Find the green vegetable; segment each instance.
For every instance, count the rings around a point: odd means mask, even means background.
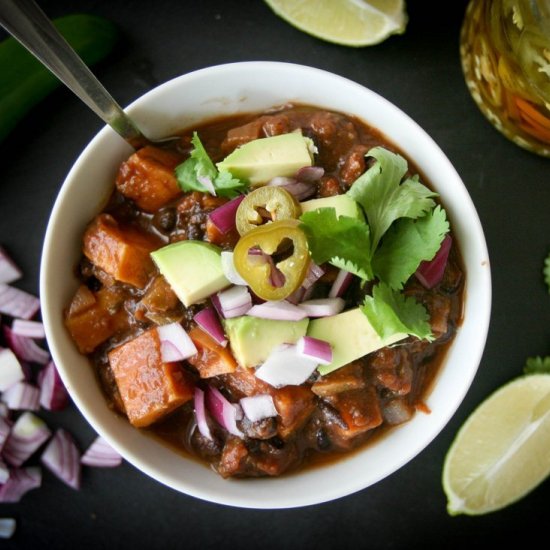
[[[10,37],[0,43],[0,71],[2,75],[0,79],[0,142],[4,139],[30,110],[56,88],[60,85],[60,81],[40,62],[13,38]],[[117,39],[118,31],[113,23],[101,17],[84,14],[74,14],[57,19],[52,22],[68,42],[88,65],[92,65],[103,59],[112,51]]]
[[[373,288],[372,296],[367,296],[361,309],[379,336],[384,339],[399,333],[404,333],[430,341],[434,341],[429,322],[429,316],[424,307],[411,297],[407,297],[384,283],[380,283]]]
[[[211,191],[211,185],[215,189],[216,193],[221,196],[232,198],[245,191],[247,187],[245,183],[233,177],[229,172],[225,171],[218,172],[214,164],[205,149],[197,133],[195,131],[191,140],[194,147],[189,158],[177,167],[174,171],[180,187],[184,191],[198,191],[206,193]]]
[[[541,357],[537,356],[538,357],[531,357],[526,360],[526,364],[524,368],[524,374],[550,374],[550,356]]]
[[[543,273],[545,282],[548,288],[549,294],[550,292],[550,253],[546,258],[544,264]]]

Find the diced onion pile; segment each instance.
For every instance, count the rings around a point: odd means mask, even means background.
[[[75,489],[80,487],[81,465],[96,467],[114,467],[121,463],[122,457],[104,440],[99,435],[82,455],[72,436],[66,430],[58,429],[53,432],[39,415],[41,409],[54,412],[63,410],[69,404],[69,397],[50,354],[39,342],[45,338],[44,325],[35,318],[40,310],[39,298],[11,285],[22,276],[22,272],[0,245],[0,309],[1,331],[5,347],[0,344],[0,502],[16,503],[31,489],[40,488],[42,481],[42,469],[38,464],[38,459],[45,467],[66,484]],[[16,523],[13,518],[0,518],[0,538],[10,538],[15,531]]]

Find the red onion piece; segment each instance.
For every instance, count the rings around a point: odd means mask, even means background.
[[[51,433],[44,421],[34,414],[30,412],[24,412],[17,420],[13,426],[4,446],[2,453],[5,460],[10,464],[14,466],[20,466],[24,462],[50,437]]]
[[[11,424],[8,420],[4,418],[0,418],[0,453],[1,453],[5,443],[10,433],[11,429]]]
[[[277,176],[268,181],[267,186],[280,187],[284,187],[288,185],[297,183],[297,182],[296,178],[287,177],[283,176]]]
[[[225,276],[232,284],[236,285],[247,286],[248,283],[243,279],[237,271],[234,264],[233,257],[233,252],[229,251],[221,251],[221,263],[223,272]]]
[[[217,422],[230,433],[242,438],[244,435],[238,428],[236,423],[243,413],[240,407],[229,402],[218,389],[211,386],[209,386],[206,391],[206,404],[209,411]]]
[[[293,195],[298,201],[302,201],[310,197],[316,193],[317,189],[316,185],[311,183],[301,182],[300,181],[295,183],[284,186],[282,187]]]
[[[323,176],[325,171],[323,167],[315,166],[304,166],[297,171],[295,175],[296,179],[302,182],[315,182],[319,180]]]
[[[240,204],[244,199],[245,195],[240,195],[212,211],[209,215],[209,219],[222,234],[226,234],[236,229],[236,212]]]
[[[440,248],[432,260],[428,261],[422,261],[419,266],[415,274],[417,278],[425,288],[430,289],[437,285],[442,280],[450,251],[452,244],[452,238],[448,233],[443,240]]]
[[[211,307],[206,308],[201,310],[194,316],[194,320],[200,328],[206,332],[210,336],[221,346],[226,347],[228,343],[228,341],[226,337],[220,320],[215,310]]]
[[[323,269],[312,261],[311,261],[309,265],[307,273],[302,285],[303,289],[307,289],[310,287],[319,279],[320,279],[325,272]]]
[[[275,388],[280,388],[289,385],[301,385],[309,378],[317,366],[317,361],[305,357],[299,354],[296,345],[292,345],[284,344],[273,349],[266,361],[256,370],[255,375]]]
[[[48,351],[42,348],[31,338],[24,337],[14,333],[8,326],[4,326],[3,329],[6,340],[13,351],[19,359],[33,363],[44,365],[48,363],[50,359],[50,355]]]
[[[9,408],[8,408],[6,404],[0,401],[0,418],[7,419],[9,418],[10,414]]]
[[[298,340],[296,344],[298,353],[307,358],[314,360],[319,364],[325,365],[331,363],[333,358],[333,351],[330,343],[326,341],[307,336],[304,336]]]
[[[25,468],[19,468],[11,469],[9,479],[0,488],[0,502],[9,503],[14,503],[19,502],[22,497],[29,491],[41,486],[42,478],[42,473],[40,467],[27,467]]]
[[[23,319],[29,319],[33,317],[40,308],[40,303],[37,297],[19,289],[5,284],[0,284],[0,313]]]
[[[158,334],[161,344],[161,356],[163,362],[171,362],[183,360],[198,353],[196,348],[193,342],[187,333],[179,323],[175,322],[157,327]]]
[[[69,396],[53,361],[50,361],[40,372],[38,376],[38,382],[40,389],[40,405],[47,410],[56,411],[64,409],[67,405],[69,401]]]
[[[14,282],[22,277],[22,273],[20,269],[10,257],[2,246],[0,246],[0,284],[6,284]]]
[[[65,430],[60,428],[56,432],[48,444],[41,456],[42,463],[55,475],[69,486],[75,489],[80,489],[80,484],[81,469],[80,462],[80,453],[75,444],[71,435]]]
[[[250,316],[267,319],[290,321],[298,321],[303,319],[308,316],[305,311],[285,300],[279,301],[268,301],[261,304],[252,306],[246,314]]]
[[[16,526],[16,520],[13,518],[0,518],[0,539],[8,539],[12,537],[15,532]]]
[[[335,315],[343,311],[346,302],[341,298],[324,298],[320,299],[309,300],[302,302],[297,306],[305,311],[308,317],[323,317]]]
[[[21,364],[11,349],[0,349],[0,391],[4,391],[16,383],[25,379],[25,374]]]
[[[240,398],[240,404],[246,417],[251,421],[254,422],[267,418],[278,416],[278,413],[275,407],[272,396],[267,394],[258,395]]]
[[[218,297],[222,313],[224,318],[230,318],[245,315],[252,306],[252,299],[247,287],[241,286],[234,286],[218,293],[217,297]]]
[[[121,455],[110,446],[107,441],[100,436],[97,436],[82,456],[79,463],[92,467],[116,467],[120,465],[122,461]]]
[[[0,485],[4,484],[9,479],[10,471],[9,473],[9,468],[4,461],[0,459]]]
[[[292,304],[296,305],[303,300],[304,295],[306,291],[303,287],[302,285],[286,298],[286,301]]]
[[[347,271],[340,269],[340,270],[329,292],[328,297],[330,298],[341,297],[347,289],[351,283],[353,278],[353,274]]]
[[[23,382],[18,382],[2,393],[2,401],[12,410],[26,410],[35,411],[39,409],[40,403],[40,392],[39,388],[26,382],[22,381]]]
[[[45,332],[43,323],[36,321],[32,321],[21,319],[15,319],[12,324],[12,333],[19,336],[29,338],[37,339],[41,339],[45,338]]]
[[[210,440],[213,440],[212,434],[208,425],[207,420],[205,404],[205,394],[203,390],[195,386],[194,401],[195,417],[199,431],[205,437]]]

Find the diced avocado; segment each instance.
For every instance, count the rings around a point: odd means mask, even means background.
[[[239,364],[244,367],[254,367],[264,363],[274,348],[284,343],[293,344],[306,334],[309,318],[298,321],[288,321],[264,319],[250,316],[241,316],[224,320],[225,331],[229,340],[232,351]]]
[[[211,244],[199,241],[181,241],[168,245],[151,253],[154,262],[173,290],[186,307],[198,302],[231,284],[224,275],[221,262],[221,249]]]
[[[334,208],[336,212],[336,216],[346,216],[361,220],[365,219],[361,209],[355,200],[344,194],[333,196],[309,200],[300,203],[303,213],[323,208]]]
[[[229,171],[234,177],[248,182],[253,186],[264,184],[274,177],[279,176],[293,176],[297,170],[303,167],[312,165],[312,157],[308,145],[309,140],[299,133],[289,133],[276,136],[257,139],[244,144],[238,148],[216,165],[219,171]]]
[[[318,367],[318,371],[323,375],[327,374],[367,354],[406,338],[406,334],[397,334],[385,339],[380,338],[366,317],[358,307],[333,316],[314,319],[309,324],[307,334],[312,337],[329,342],[333,349],[333,361],[329,364]]]

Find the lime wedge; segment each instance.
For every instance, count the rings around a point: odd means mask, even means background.
[[[298,29],[324,40],[342,45],[359,47],[376,44],[381,42],[393,34],[402,34],[405,30],[408,18],[406,13],[404,0],[341,0],[337,1],[327,0],[265,0],[276,14]]]
[[[544,480],[550,473],[550,374],[534,374],[515,379],[492,394],[471,414],[458,433],[446,456],[443,471],[443,487],[448,499],[447,508],[451,515],[463,514],[479,515],[498,510],[522,498]]]

